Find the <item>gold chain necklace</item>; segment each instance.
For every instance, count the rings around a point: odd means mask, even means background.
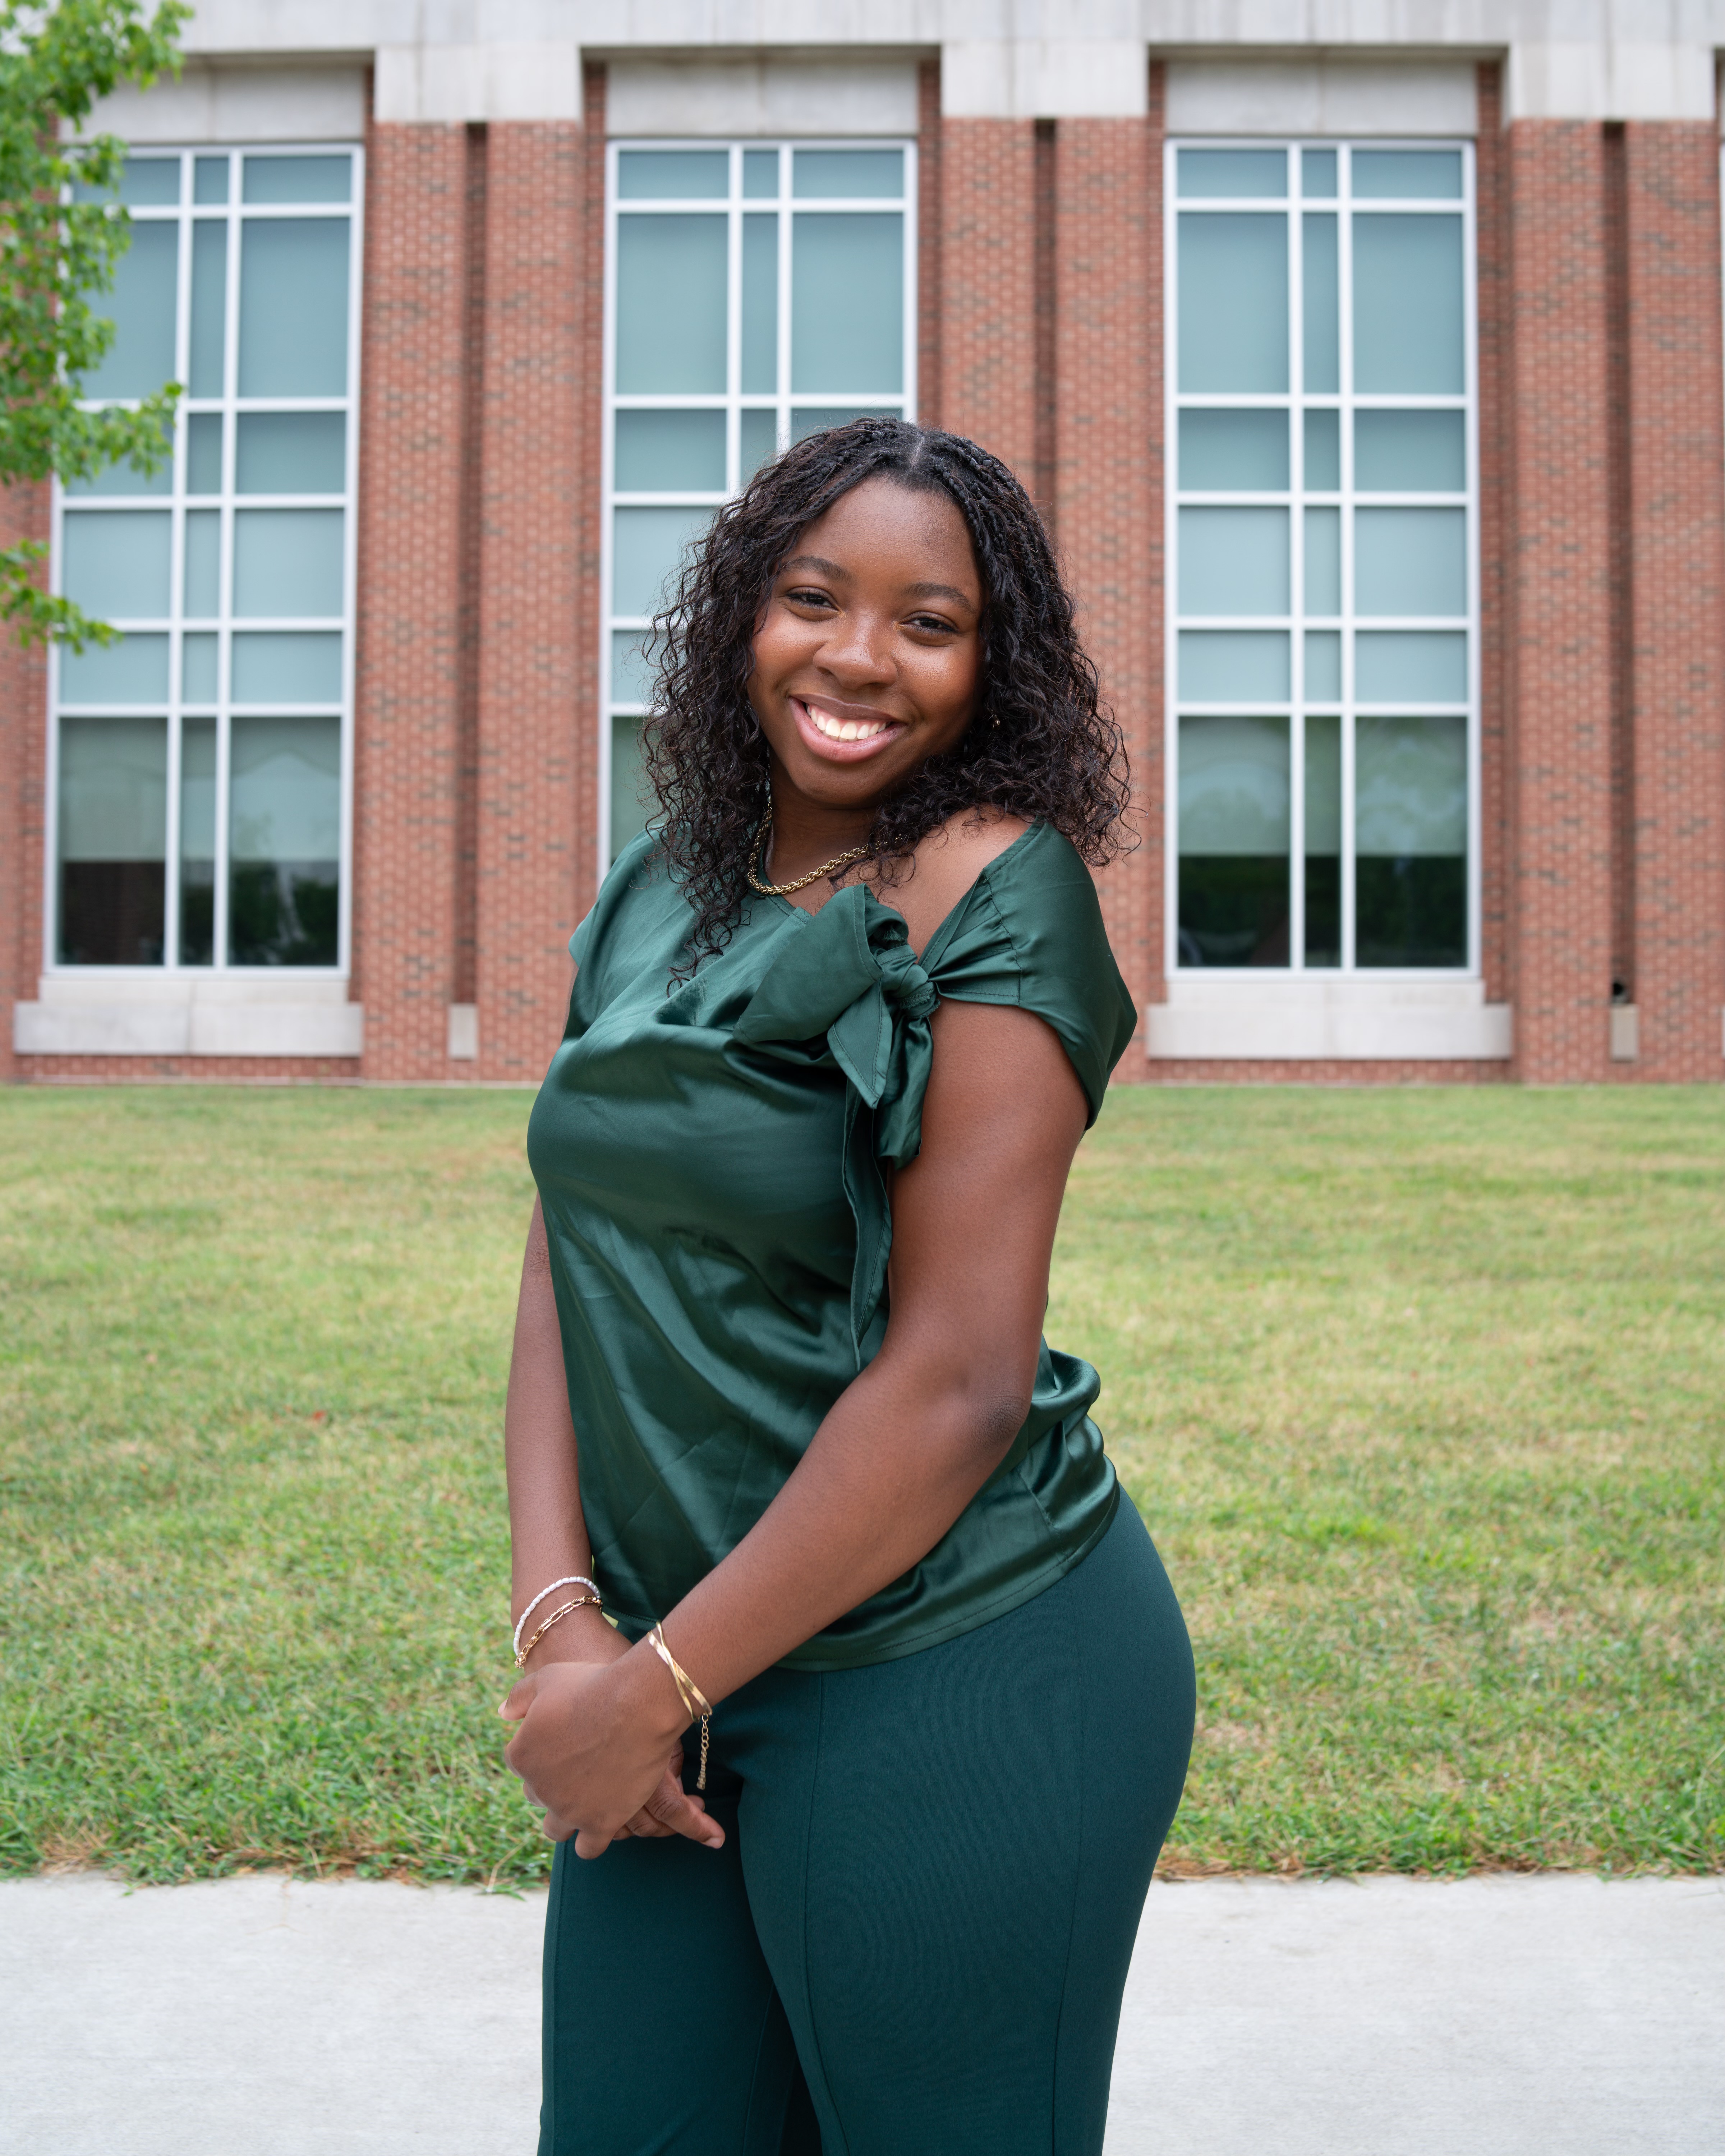
[[[837,856],[796,880],[778,886],[762,880],[759,870],[773,822],[770,808],[764,814],[752,847],[746,872],[750,886],[757,895],[788,897],[811,884],[866,857],[871,850],[866,845],[857,846]]]

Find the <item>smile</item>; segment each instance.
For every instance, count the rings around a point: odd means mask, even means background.
[[[829,754],[834,749],[850,752],[847,761],[865,756],[884,745],[902,730],[901,722],[885,717],[875,719],[843,717],[795,696],[788,699],[804,739],[818,753]]]

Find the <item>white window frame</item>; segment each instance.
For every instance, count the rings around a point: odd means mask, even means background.
[[[918,149],[914,137],[850,136],[826,137],[619,137],[607,145],[603,314],[603,523],[600,604],[598,806],[596,844],[599,881],[609,865],[614,719],[648,715],[648,704],[611,699],[614,632],[640,631],[650,625],[645,617],[617,615],[613,609],[614,511],[620,506],[721,506],[739,491],[740,414],[745,408],[776,410],[776,454],[789,446],[793,407],[834,408],[856,403],[896,407],[908,421],[916,418]],[[898,396],[804,393],[793,396],[790,388],[792,217],[798,208],[814,212],[896,212],[904,218],[903,390]],[[619,395],[615,386],[617,222],[620,210],[633,214],[725,213],[728,215],[727,387],[724,393]],[[726,488],[715,492],[618,492],[614,481],[615,415],[619,409],[722,409],[726,414]],[[742,216],[770,211],[778,213],[778,387],[775,393],[742,393],[740,386]],[[797,151],[899,150],[904,157],[904,190],[901,197],[809,198],[792,196],[792,157]],[[619,201],[619,158],[624,151],[729,152],[727,196]],[[743,196],[743,153],[773,150],[780,159],[778,196]]]
[[[1481,637],[1476,171],[1473,142],[1464,138],[1171,136],[1164,148],[1164,560],[1167,565],[1164,671],[1165,974],[1184,981],[1422,983],[1477,979],[1481,973],[1481,831],[1480,721]],[[1455,497],[1373,492],[1361,497],[1353,490],[1353,413],[1358,408],[1459,409],[1465,411],[1467,617],[1365,618],[1370,630],[1465,630],[1468,638],[1466,704],[1371,705],[1371,715],[1466,716],[1467,783],[1467,960],[1461,968],[1359,968],[1355,960],[1354,628],[1353,515],[1355,506],[1454,506]],[[1183,967],[1178,946],[1178,729],[1183,710],[1287,718],[1290,759],[1289,963],[1285,967]],[[1354,150],[1458,151],[1462,160],[1461,198],[1359,197],[1374,208],[1462,217],[1465,388],[1461,395],[1353,395],[1351,157]],[[1304,439],[1298,416],[1312,402],[1337,409],[1342,459],[1340,493],[1321,499],[1342,507],[1342,698],[1313,700],[1323,714],[1342,713],[1341,963],[1308,968],[1305,961]],[[1289,247],[1289,388],[1284,393],[1182,393],[1178,382],[1178,214],[1189,211],[1276,212],[1285,216]],[[1182,617],[1178,607],[1178,508],[1203,504],[1286,506],[1290,514],[1291,611],[1289,617]],[[1187,408],[1284,408],[1290,414],[1290,487],[1287,493],[1183,494],[1178,485],[1178,412]],[[1237,697],[1213,706],[1181,703],[1177,691],[1179,629],[1287,629],[1292,696],[1283,703]],[[1339,393],[1305,398],[1300,223],[1302,213],[1328,210],[1338,216]],[[1281,197],[1178,198],[1177,157],[1181,150],[1285,150],[1288,161],[1288,191]],[[1334,151],[1338,171],[1335,197],[1304,197],[1300,186],[1302,151]]]
[[[180,229],[174,379],[188,384],[193,223],[225,214],[228,226],[224,393],[220,398],[181,397],[177,412],[169,494],[68,499],[56,480],[52,500],[51,589],[61,592],[64,516],[81,507],[171,513],[169,693],[167,703],[66,705],[59,696],[61,647],[49,650],[45,821],[43,973],[65,981],[172,982],[172,997],[218,979],[280,986],[285,999],[296,983],[346,982],[352,972],[353,753],[366,155],[358,141],[253,141],[136,146],[138,161],[182,161],[178,204],[128,206],[132,223],[177,222]],[[227,960],[232,639],[236,630],[327,632],[338,624],[327,619],[236,619],[232,611],[233,520],[237,509],[313,506],[310,498],[235,492],[239,413],[271,411],[342,411],[347,418],[343,493],[316,496],[315,506],[343,511],[341,667],[339,705],[295,699],[280,705],[246,703],[239,716],[339,716],[341,728],[337,962],[331,967],[235,966]],[[164,955],[161,965],[101,966],[63,963],[58,959],[59,721],[64,715],[151,717],[165,715],[167,728]],[[241,226],[246,220],[341,217],[350,223],[347,389],[345,398],[241,398],[237,393]],[[215,716],[217,750],[214,916],[210,964],[182,964],[179,958],[181,786],[185,518],[193,509],[220,512],[223,534],[216,705],[198,704],[190,716]],[[253,203],[242,201],[244,157],[339,155],[352,158],[351,197],[345,203]],[[218,413],[223,419],[222,493],[187,497],[186,470],[191,415]],[[226,208],[193,201],[196,160],[227,156],[230,187]],[[161,634],[163,619],[115,619],[114,628]]]

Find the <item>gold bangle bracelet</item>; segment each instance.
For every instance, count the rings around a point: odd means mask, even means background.
[[[696,1789],[705,1792],[706,1785],[711,1707],[705,1696],[675,1658],[663,1637],[662,1625],[656,1623],[644,1637],[670,1673],[683,1709],[691,1721],[699,1719],[701,1726],[701,1752]]]
[[[517,1668],[525,1668],[526,1660],[544,1635],[564,1617],[583,1606],[600,1607],[598,1598],[594,1595],[583,1595],[574,1599],[557,1609],[542,1622],[528,1640],[516,1654]]]

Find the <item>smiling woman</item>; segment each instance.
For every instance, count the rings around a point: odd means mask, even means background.
[[[558,1843],[547,1943],[542,2156],[936,2149],[948,2156],[1100,2152],[1119,2001],[1145,1889],[1181,1789],[1193,1722],[1192,1659],[1172,1589],[1090,1419],[1098,1373],[1041,1341],[1052,1242],[1071,1158],[1134,1026],[1086,864],[1112,849],[1124,789],[1121,757],[1035,511],[1006,469],[971,443],[865,419],[797,444],[718,516],[660,629],[666,655],[648,755],[660,815],[619,859],[572,947],[579,968],[565,1034],[531,1116],[528,1152],[540,1192],[524,1265],[506,1424],[519,1659],[509,1757]],[[685,1787],[685,1737],[700,1724],[693,1789]]]

